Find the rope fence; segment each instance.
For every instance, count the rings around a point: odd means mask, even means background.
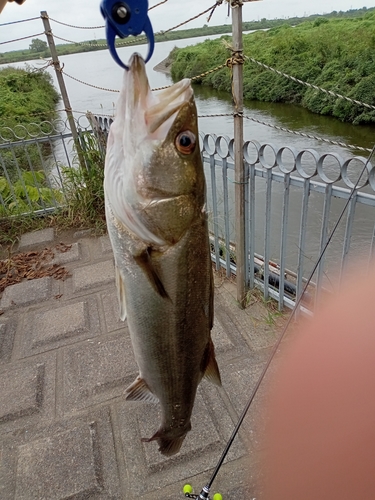
[[[375,106],[348,97],[301,80],[273,68],[245,55],[244,54],[243,58],[257,64],[286,78],[295,82],[340,99],[343,99],[354,104],[375,110]],[[191,78],[192,81],[200,79],[210,74],[226,67],[231,68],[233,64],[239,64],[238,59],[228,58],[225,63],[205,72]],[[111,92],[120,92],[118,90],[103,88],[80,80],[73,76],[68,74],[64,70],[64,74],[70,78],[88,86],[99,89]],[[169,87],[169,86],[152,89],[155,90],[163,90]]]
[[[0,26],[0,27],[3,26],[11,25],[20,23],[32,21],[40,19],[39,15],[38,17],[36,17],[25,19],[5,23],[1,23]]]
[[[349,149],[365,152],[367,153],[372,151],[372,149],[356,145],[344,143],[344,142],[328,139],[318,136],[290,129],[269,123],[263,121],[247,115],[243,115],[244,118],[248,120],[270,128],[295,135],[325,143]],[[233,118],[233,113],[218,113],[216,114],[206,114],[198,115],[198,118],[204,119],[208,118],[229,117]],[[50,113],[51,114],[69,111],[75,114],[84,116],[87,112],[78,110],[61,108],[63,109],[51,110]],[[107,113],[93,113],[97,116],[112,118],[114,118],[114,114],[110,115]],[[40,113],[34,113],[30,116],[46,115],[45,111]],[[154,91],[163,90],[169,87],[162,87],[157,89],[151,89]],[[7,126],[3,123],[0,123],[0,126]],[[113,92],[119,92],[117,91],[112,91]]]
[[[353,104],[365,107],[375,111],[375,106],[348,97],[333,91],[329,90],[299,79],[259,61],[245,54],[241,54],[241,61],[234,60],[235,54],[231,56],[226,62],[212,69],[190,78],[191,81],[199,80],[209,75],[226,67],[231,69],[234,64],[242,64],[247,61],[257,65],[289,80],[336,98],[345,100]],[[315,140],[350,149],[354,149],[370,153],[371,149],[323,138],[319,136],[293,130],[283,127],[265,122],[249,116],[243,115],[245,119],[255,122],[264,126],[306,138]],[[164,31],[160,31],[154,36],[166,34],[200,17],[205,14],[209,14],[209,21],[216,8],[222,4],[224,0],[217,0],[213,5],[196,15]],[[83,85],[107,92],[116,93],[120,90],[107,88],[92,84],[84,81],[66,72],[65,73],[64,66],[59,70],[69,78]],[[96,26],[81,26],[65,23],[56,19],[49,17],[50,20],[58,24],[72,28],[88,30],[91,29],[100,29],[105,27],[104,25]],[[52,34],[57,39],[72,44],[99,47],[107,47],[107,43],[77,42]],[[118,43],[118,46],[124,46],[136,44],[143,40],[147,41],[147,37],[134,37],[134,39]],[[3,42],[0,42],[0,45],[13,42],[40,36],[46,33],[42,32],[37,34]],[[200,115],[200,118],[204,118],[224,116],[233,116],[232,112],[231,114],[216,114]],[[39,19],[39,17],[35,17],[0,25],[15,24]],[[169,0],[164,0],[149,8],[150,10],[159,6],[167,2]],[[170,85],[152,89],[154,91],[164,90],[170,87]],[[242,0],[240,3],[258,1],[260,0]],[[49,61],[47,65],[44,69],[52,63]],[[72,111],[76,113],[82,113],[78,111]]]
[[[330,90],[328,90],[310,83],[301,80],[269,66],[254,59],[250,57],[245,55],[245,59],[264,68],[273,72],[290,80],[305,86],[324,93],[331,96],[341,99],[345,100],[353,104],[363,106],[370,109],[375,110],[375,106],[353,99]]]
[[[5,45],[3,44],[11,43],[28,39],[44,35],[46,33],[42,32],[36,34],[23,37],[6,41],[2,42],[0,42],[0,45]]]

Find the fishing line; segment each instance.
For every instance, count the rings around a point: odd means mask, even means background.
[[[250,407],[264,378],[269,367],[274,358],[294,316],[312,279],[314,274],[326,251],[345,213],[348,206],[354,195],[362,177],[366,170],[375,152],[375,143],[371,152],[359,176],[357,181],[353,187],[336,223],[335,224],[308,278],[300,296],[297,301],[279,338],[273,348],[269,358],[250,396],[249,400],[241,414],[238,421],[214,470],[207,485],[203,487],[202,492],[198,495],[189,495],[189,498],[195,498],[198,500],[204,500],[209,498],[208,496],[213,483],[224,461]]]

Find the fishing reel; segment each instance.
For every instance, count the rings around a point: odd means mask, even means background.
[[[100,8],[103,16],[106,22],[106,37],[110,52],[114,60],[122,67],[127,70],[129,69],[121,60],[116,51],[115,40],[116,36],[121,38],[125,38],[131,35],[136,36],[144,32],[148,41],[148,54],[145,62],[148,62],[152,55],[154,50],[154,35],[152,26],[148,16],[148,0],[102,0]]]
[[[185,484],[183,488],[183,492],[186,498],[188,498],[198,500],[211,500],[211,499],[209,496],[209,489],[205,486],[199,495],[195,494],[193,494],[193,489],[191,485],[189,484]],[[213,500],[223,500],[223,496],[219,493],[215,493],[212,499]]]

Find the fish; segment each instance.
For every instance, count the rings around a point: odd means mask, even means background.
[[[196,107],[190,80],[185,79],[162,91],[154,92],[150,89],[144,61],[139,54],[133,54],[123,80],[114,120],[110,128],[107,145],[104,184],[107,227],[114,255],[117,291],[121,320],[126,318],[139,374],[125,392],[127,401],[159,402],[161,410],[161,424],[151,438],[142,438],[143,442],[157,441],[161,454],[169,456],[178,453],[186,435],[191,429],[191,417],[198,386],[204,376],[216,385],[222,385],[211,335],[213,325],[214,289],[205,200],[206,186],[200,149]]]

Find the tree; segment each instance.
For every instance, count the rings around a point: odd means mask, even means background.
[[[44,41],[37,38],[36,39],[32,39],[32,41],[30,45],[29,46],[29,50],[32,52],[41,52],[47,49],[47,43]]]

